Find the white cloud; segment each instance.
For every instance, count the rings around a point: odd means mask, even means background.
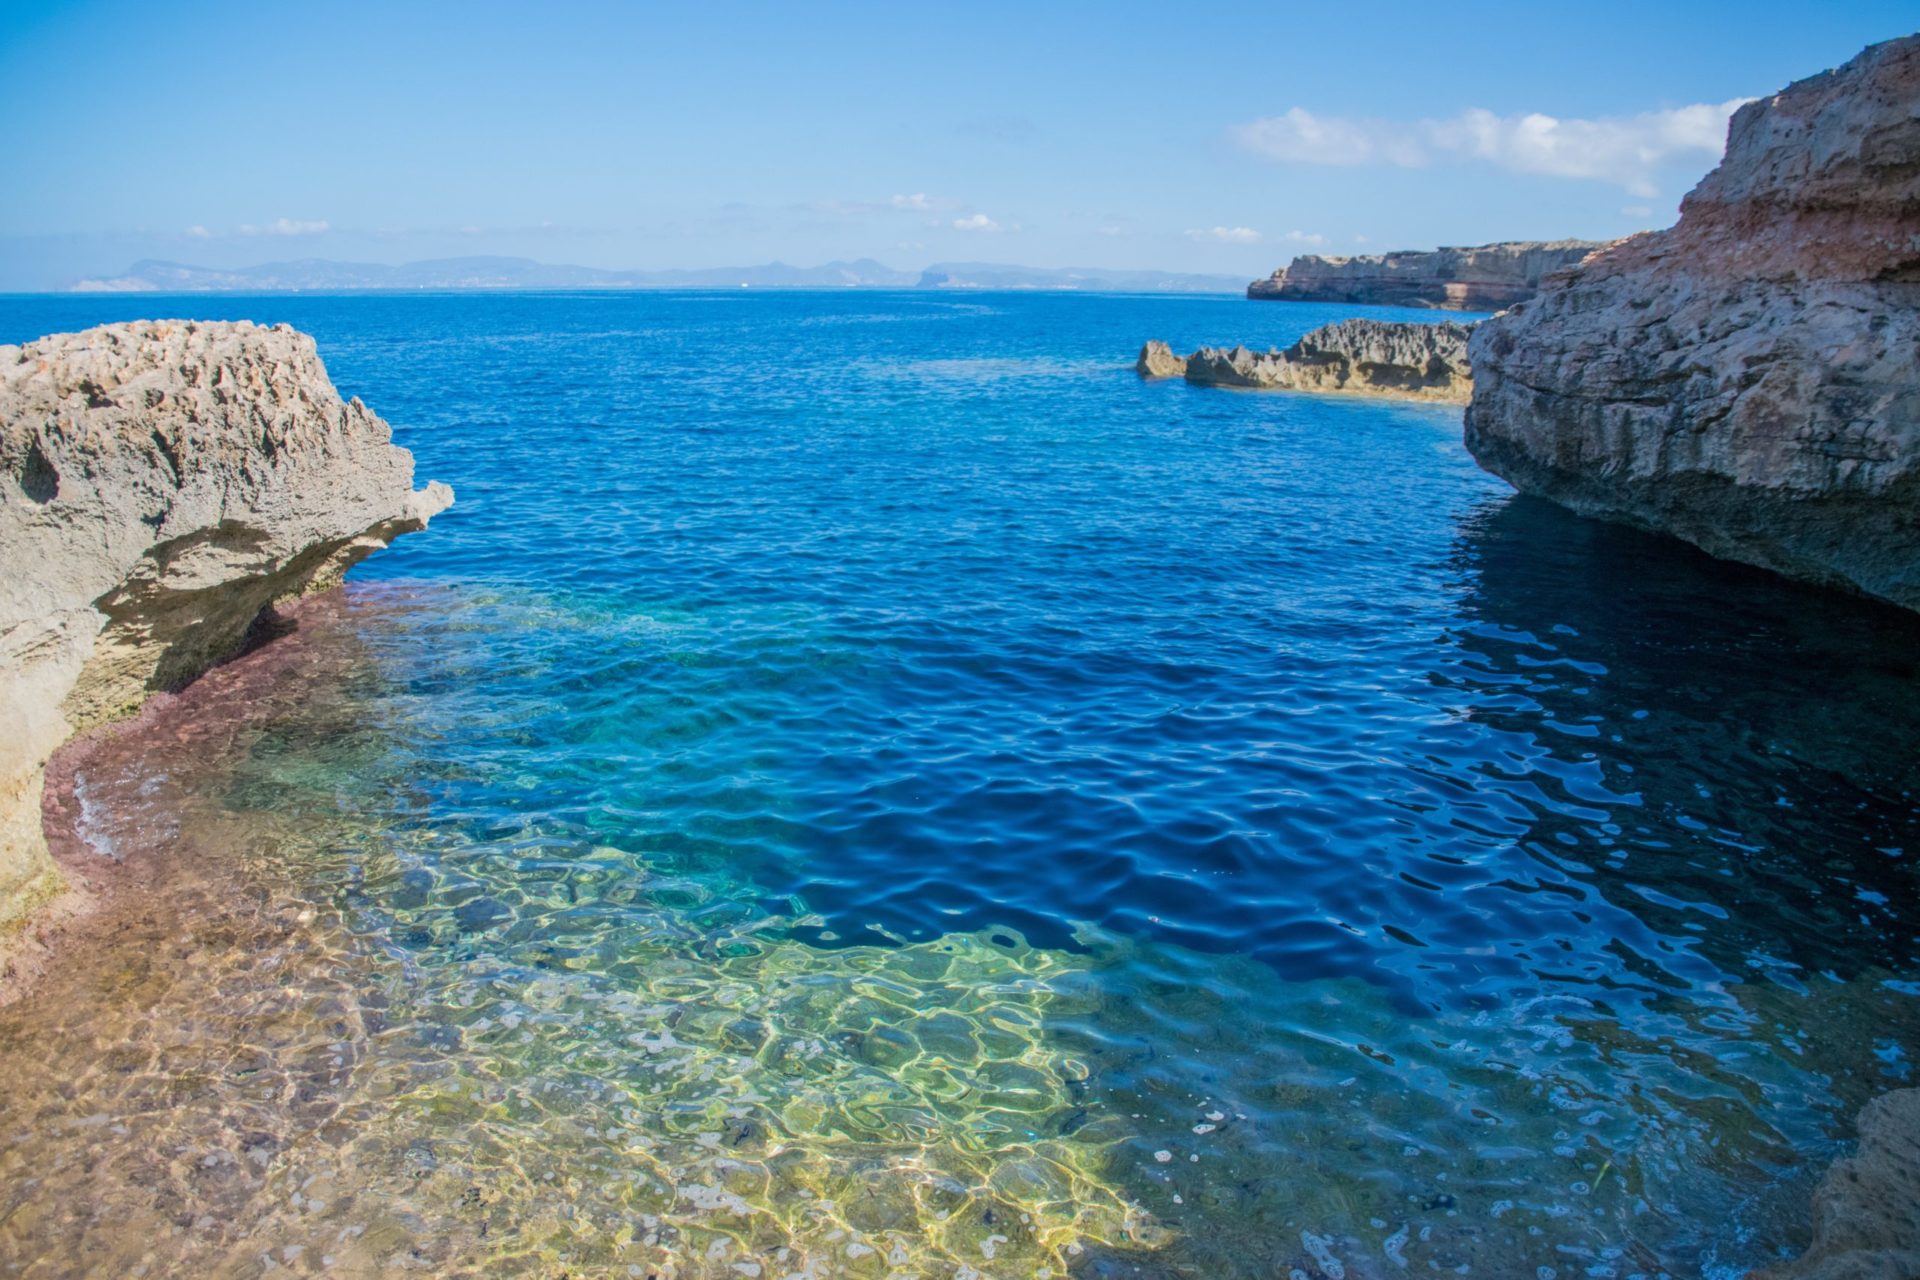
[[[1257,230],[1242,226],[1232,227],[1220,226],[1204,229],[1190,229],[1184,233],[1188,238],[1198,241],[1209,241],[1234,244],[1251,244],[1260,242],[1262,236]]]
[[[205,225],[195,224],[186,229],[185,233],[188,237],[200,239],[211,238],[212,234]]]
[[[1737,99],[1718,104],[1699,104],[1620,117],[1562,119],[1536,112],[1504,116],[1475,107],[1448,118],[1399,122],[1368,118],[1317,116],[1300,108],[1233,128],[1234,137],[1244,148],[1277,161],[1318,165],[1420,167],[1449,161],[1476,160],[1516,172],[1608,182],[1641,197],[1657,194],[1655,175],[1662,164],[1683,159],[1712,160],[1723,152],[1728,117],[1749,99]]]
[[[893,208],[898,210],[929,211],[936,208],[937,202],[924,193],[916,193],[909,195],[893,195],[890,202]]]
[[[1274,160],[1298,163],[1341,166],[1359,166],[1384,163],[1410,167],[1425,163],[1425,154],[1409,133],[1414,127],[1371,119],[1316,116],[1297,106],[1280,116],[1265,118],[1234,127],[1233,135],[1243,147]]]
[[[996,232],[1001,229],[1000,224],[983,213],[976,213],[963,218],[956,219],[951,223],[954,229],[963,231]]]
[[[281,217],[263,227],[252,224],[242,224],[236,229],[238,234],[244,236],[268,235],[285,236],[299,236],[320,234],[329,230],[329,223],[324,220],[298,220]]]
[[[1630,218],[1650,218],[1653,214],[1652,207],[1641,205],[1630,205],[1620,208],[1620,214]]]
[[[1298,230],[1292,230],[1285,233],[1280,239],[1291,243],[1308,244],[1318,246],[1327,244],[1327,237],[1316,233],[1308,233]]]

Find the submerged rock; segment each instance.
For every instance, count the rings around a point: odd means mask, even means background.
[[[1149,342],[1143,349],[1136,366],[1143,376],[1172,376],[1179,371],[1191,384],[1358,394],[1465,403],[1471,391],[1467,359],[1468,326],[1456,323],[1394,323],[1355,319],[1316,329],[1285,350],[1257,352],[1242,346],[1229,348],[1203,347],[1182,361],[1162,342]]]
[[[1474,247],[1444,247],[1431,251],[1403,251],[1377,255],[1341,256],[1304,255],[1247,288],[1247,297],[1258,300],[1333,302],[1494,311],[1533,297],[1546,274],[1574,265],[1609,242],[1562,240],[1549,242],[1504,242]]]
[[[1872,46],[1849,63],[1743,107],[1731,120],[1726,158],[1687,197],[1675,228],[1632,238],[1547,281],[1537,298],[1483,324],[1472,339],[1474,395],[1466,417],[1466,444],[1487,470],[1581,513],[1671,533],[1718,555],[1920,609],[1920,35]]]
[[[1920,1089],[1903,1089],[1880,1096],[1861,1110],[1858,1120],[1859,1143],[1855,1156],[1834,1163],[1814,1194],[1814,1239],[1808,1251],[1797,1261],[1754,1273],[1751,1280],[1902,1280],[1920,1275]]]
[[[70,734],[128,714],[151,692],[176,688],[242,648],[269,621],[273,603],[332,586],[353,563],[426,522],[453,500],[446,485],[412,490],[413,457],[391,443],[390,428],[357,400],[341,402],[309,338],[289,328],[238,323],[133,322],[0,348],[0,635],[0,927],[15,921],[61,886],[40,829],[43,771],[49,756]]]

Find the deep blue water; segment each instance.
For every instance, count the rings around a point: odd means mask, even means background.
[[[359,590],[398,583],[432,606],[369,615],[365,635],[409,770],[399,818],[439,840],[427,876],[357,887],[360,928],[383,945],[463,965],[512,931],[469,909],[456,936],[397,923],[428,883],[510,921],[525,885],[572,858],[678,878],[694,931],[757,926],[830,959],[972,935],[1084,968],[1093,1002],[1044,1031],[1087,1052],[1096,1083],[1157,1135],[1174,1092],[1238,1094],[1250,1173],[1158,1202],[1168,1175],[1147,1158],[1117,1174],[1176,1236],[1155,1252],[1235,1275],[1284,1274],[1332,1249],[1362,1276],[1406,1215],[1334,1205],[1289,1218],[1303,1182],[1349,1182],[1415,1215],[1490,1223],[1531,1204],[1544,1245],[1485,1236],[1455,1247],[1492,1275],[1563,1246],[1583,1274],[1682,1274],[1783,1248],[1767,1186],[1830,1154],[1853,1106],[1908,1076],[1920,1015],[1913,862],[1920,853],[1920,619],[1711,560],[1680,545],[1517,498],[1463,451],[1457,409],[1141,382],[1129,367],[1140,341],[1278,343],[1356,309],[1225,300],[1024,295],[750,294],[0,299],[0,341],[148,314],[287,321],[313,334],[342,394],[363,397],[458,504],[353,575]],[[1320,1154],[1326,1110],[1349,1088],[1377,1151]],[[1150,1069],[1098,1056],[1153,1039],[1166,1056]],[[1436,1192],[1434,1178],[1484,1157],[1506,1167]],[[1289,1080],[1319,1098],[1246,1101]]]

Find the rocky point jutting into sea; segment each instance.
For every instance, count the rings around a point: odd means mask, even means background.
[[[73,734],[128,715],[152,692],[173,690],[242,648],[279,603],[336,584],[347,568],[404,532],[420,529],[453,499],[446,485],[412,489],[413,458],[358,399],[342,403],[308,337],[285,326],[169,321],[122,323],[0,348],[0,596],[0,701],[9,719],[0,742],[0,927],[13,927],[62,887],[42,834],[42,775],[51,753]]]
[[[1252,282],[1246,290],[1250,299],[1389,305],[1489,312],[1532,298],[1545,275],[1577,263],[1608,242],[1563,240],[1548,242],[1503,242],[1474,247],[1444,247],[1431,251],[1401,251],[1378,255],[1338,256],[1302,255],[1268,278]]]
[[[1732,119],[1725,160],[1686,197],[1677,226],[1628,240],[1547,281],[1536,298],[1480,326],[1471,343],[1474,392],[1466,417],[1466,444],[1483,466],[1519,487],[1581,512],[1678,536],[1713,554],[1920,609],[1920,35],[1872,46],[1847,64],[1743,107]]]
[[[1356,319],[1325,326],[1309,333],[1283,351],[1256,352],[1242,345],[1231,348],[1202,347],[1187,357],[1178,357],[1164,341],[1148,341],[1136,361],[1136,370],[1143,378],[1183,377],[1192,384],[1248,388],[1347,393],[1464,404],[1471,392],[1467,355],[1469,326],[1456,323],[1401,323]]]

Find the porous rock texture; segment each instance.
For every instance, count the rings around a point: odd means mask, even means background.
[[[1247,288],[1247,297],[1258,300],[1330,302],[1495,311],[1533,297],[1545,275],[1575,264],[1608,242],[1564,240],[1547,242],[1503,242],[1474,247],[1445,247],[1430,251],[1401,251],[1378,255],[1338,256],[1304,255]]]
[[[1814,1239],[1808,1251],[1798,1260],[1752,1273],[1748,1280],[1913,1280],[1920,1275],[1920,1088],[1887,1092],[1864,1107],[1858,1117],[1859,1144],[1854,1156],[1833,1163],[1815,1192],[1813,1208]]]
[[[1144,344],[1136,362],[1136,370],[1142,377],[1153,378],[1181,377],[1186,373],[1187,361],[1173,352],[1168,343],[1160,340],[1150,340]]]
[[[1742,108],[1731,120],[1726,158],[1686,198],[1676,227],[1632,238],[1547,281],[1536,298],[1480,325],[1471,344],[1474,392],[1466,417],[1466,444],[1486,469],[1576,511],[1680,536],[1711,553],[1920,609],[1920,35],[1872,46],[1851,61]]]
[[[1189,383],[1231,387],[1359,394],[1460,403],[1470,396],[1467,348],[1470,326],[1449,322],[1433,324],[1348,320],[1314,330],[1286,349],[1257,352],[1240,345],[1233,348],[1203,347],[1182,361],[1162,342],[1148,342],[1135,365],[1143,376],[1170,376],[1181,372]]]
[[[152,691],[173,689],[240,650],[274,603],[334,585],[347,568],[403,532],[420,529],[453,499],[445,484],[412,489],[413,458],[358,399],[342,403],[308,337],[285,326],[170,321],[117,324],[0,348],[0,732],[0,933],[57,892],[63,882],[46,850],[41,823],[43,770],[51,753],[72,734],[129,713]]]

